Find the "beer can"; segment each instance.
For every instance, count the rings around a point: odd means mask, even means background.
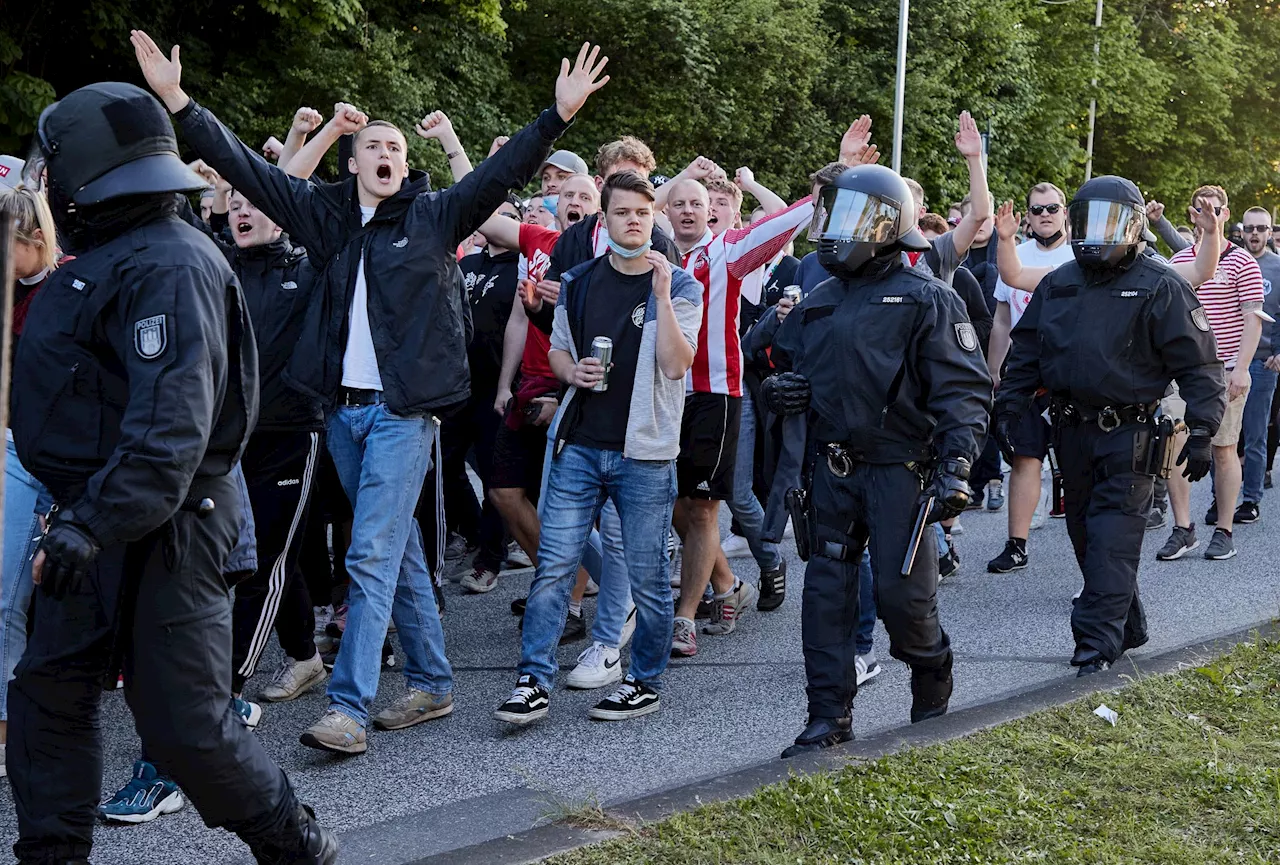
[[[797,285],[791,285],[783,288],[782,292],[782,296],[790,301],[794,304],[799,302],[801,298],[801,288]]]
[[[599,360],[604,372],[604,377],[591,388],[595,392],[602,392],[607,391],[608,387],[609,368],[611,364],[613,345],[611,338],[597,335],[592,342],[592,356]]]

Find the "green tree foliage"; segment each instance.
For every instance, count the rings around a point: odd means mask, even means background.
[[[702,153],[731,169],[749,164],[763,181],[790,196],[804,194],[807,174],[833,158],[842,129],[864,111],[875,119],[875,140],[890,157],[898,4],[895,0],[495,0],[50,0],[37,3],[0,0],[0,149],[12,153],[27,144],[40,109],[57,95],[97,79],[139,80],[126,33],[141,25],[162,43],[181,42],[188,89],[251,143],[283,134],[296,107],[308,104],[326,114],[339,99],[407,128],[437,107],[449,113],[473,158],[483,157],[493,136],[512,133],[550,103],[558,61],[587,39],[605,45],[613,80],[580,117],[564,142],[590,160],[598,144],[629,133],[648,141],[668,174]],[[1101,33],[1094,29],[1095,4],[1087,0],[917,0],[911,11],[903,168],[922,183],[935,210],[967,192],[965,168],[952,143],[957,113],[967,108],[991,136],[990,185],[999,197],[1019,197],[1029,184],[1048,179],[1070,190],[1083,179],[1089,101],[1098,98],[1094,172],[1126,174],[1177,213],[1195,186],[1216,181],[1231,191],[1234,204],[1280,205],[1280,89],[1272,83],[1280,61],[1280,0],[1106,0]],[[448,171],[438,147],[410,136],[411,160],[441,178]]]

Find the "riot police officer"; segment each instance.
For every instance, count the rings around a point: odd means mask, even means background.
[[[850,705],[856,692],[855,638],[858,615],[858,564],[864,548],[870,544],[879,614],[890,636],[890,654],[911,666],[912,722],[944,714],[952,691],[952,652],[937,611],[938,559],[934,532],[920,524],[920,542],[906,576],[901,575],[922,500],[930,523],[960,514],[969,500],[968,473],[983,444],[991,400],[991,382],[976,335],[960,297],[945,283],[904,266],[904,253],[930,247],[915,226],[911,192],[902,178],[887,167],[867,165],[850,168],[821,191],[809,238],[817,241],[820,262],[833,277],[817,286],[788,315],[772,337],[772,362],[782,372],[765,380],[761,393],[772,411],[807,421],[803,436],[787,433],[787,448],[806,442],[800,486],[791,491],[796,533],[808,561],[802,598],[802,631],[810,721],[784,757],[851,739]],[[779,471],[774,489],[795,483]]]
[[[37,581],[28,645],[11,688],[9,768],[19,826],[15,854],[22,863],[87,863],[102,780],[98,693],[123,670],[126,697],[148,756],[183,787],[208,825],[225,827],[244,839],[260,863],[333,863],[337,842],[296,799],[285,775],[231,710],[231,607],[221,572],[236,539],[241,506],[229,474],[254,426],[258,406],[257,357],[242,294],[225,260],[208,238],[176,217],[178,193],[200,190],[205,183],[181,163],[167,113],[153,97],[131,84],[101,83],[81,88],[45,109],[40,118],[26,180],[37,185],[46,169],[49,203],[78,256],[53,274],[31,309],[16,358],[13,429],[21,461],[51,491],[55,504],[32,571]]]
[[[997,400],[996,437],[1007,450],[1012,422],[1041,386],[1050,392],[1056,454],[1063,480],[1068,529],[1085,584],[1071,617],[1076,649],[1071,662],[1081,676],[1107,669],[1125,651],[1147,642],[1147,630],[1137,587],[1137,569],[1155,475],[1171,467],[1174,418],[1155,420],[1155,408],[1174,378],[1187,404],[1188,441],[1177,458],[1186,476],[1195,481],[1209,472],[1212,439],[1226,407],[1223,371],[1205,313],[1188,282],[1162,262],[1141,253],[1146,223],[1144,201],[1136,186],[1124,178],[1103,175],[1082,185],[1068,207],[1074,262],[1062,265],[1042,280],[1012,336],[1012,346]]]

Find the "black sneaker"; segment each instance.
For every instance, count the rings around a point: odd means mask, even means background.
[[[910,715],[911,723],[916,723],[943,715],[947,712],[953,689],[953,657],[949,653],[943,665],[935,668],[911,666],[911,688],[913,700]]]
[[[498,720],[522,726],[542,718],[548,713],[550,693],[539,684],[536,678],[531,675],[525,674],[519,676],[516,687],[506,701],[494,713],[494,717]]]
[[[1166,511],[1158,507],[1153,507],[1148,514],[1145,527],[1147,531],[1157,530],[1165,527],[1168,523],[1168,517]]]
[[[1234,558],[1237,554],[1233,541],[1232,535],[1223,529],[1216,529],[1203,556],[1209,560],[1225,560]]]
[[[1167,542],[1156,554],[1157,559],[1163,561],[1171,561],[1179,559],[1187,553],[1197,548],[1199,544],[1195,534],[1195,524],[1189,527],[1175,526]]]
[[[1106,671],[1110,668],[1110,664],[1105,659],[1098,659],[1077,667],[1077,677],[1085,677],[1097,673]]]
[[[851,728],[851,718],[847,716],[840,718],[820,718],[811,716],[806,727],[796,739],[794,743],[782,752],[781,757],[787,759],[803,753],[829,748],[853,739]]]
[[[523,617],[526,605],[527,598],[517,598],[511,602],[510,607],[512,615]]]
[[[655,712],[660,709],[660,699],[658,693],[647,685],[636,680],[629,673],[615,691],[588,711],[588,717],[597,720],[626,720]]]
[[[1002,574],[1027,567],[1029,560],[1024,544],[1020,544],[1013,539],[1009,539],[1002,553],[988,563],[987,569],[991,573]]]
[[[561,645],[586,639],[587,629],[585,622],[585,615],[581,611],[575,615],[572,611],[569,611],[566,620],[565,628],[559,641]]]
[[[302,862],[311,865],[332,865],[338,861],[339,844],[335,835],[317,821],[313,809],[300,803],[295,818],[286,823],[284,828],[287,839],[284,845],[275,844],[255,846],[251,848],[255,856],[255,861],[264,865],[295,865]]]
[[[1216,526],[1218,519],[1218,511],[1216,499],[1210,502],[1211,503],[1204,517],[1203,524],[1207,526]]]
[[[785,600],[787,566],[784,559],[778,568],[761,572],[759,587],[759,598],[757,602],[757,610],[763,612],[776,610]]]
[[[1263,482],[1264,489],[1272,489],[1272,470],[1266,470],[1264,477],[1264,484]]]
[[[939,581],[940,581],[954,574],[958,569],[958,558],[953,548],[945,554],[939,557]]]
[[[1245,501],[1237,509],[1233,517],[1234,524],[1251,524],[1257,522],[1260,517],[1259,505],[1257,503]]]

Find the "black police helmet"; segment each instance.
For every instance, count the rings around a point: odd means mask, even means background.
[[[167,112],[155,98],[135,85],[116,82],[103,82],[79,88],[41,112],[33,152],[37,165],[27,165],[27,174],[37,178],[46,169],[50,186],[55,186],[78,207],[88,207],[126,196],[157,193],[190,192],[205,188],[208,184],[179,159],[176,140]]]
[[[876,165],[862,165],[849,168],[822,190],[815,204],[814,218],[809,231],[809,239],[817,242],[819,261],[833,275],[847,277],[857,275],[871,259],[905,250],[926,251],[930,246],[916,226],[916,207],[911,190],[900,175],[887,167]]]
[[[1146,232],[1147,226],[1144,199],[1135,184],[1121,177],[1107,175],[1090,179],[1078,189],[1067,208],[1073,256],[1082,268],[1097,269],[1116,267],[1131,259]]]

